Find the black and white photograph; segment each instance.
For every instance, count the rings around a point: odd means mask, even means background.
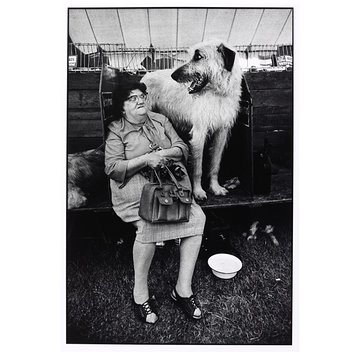
[[[54,2],[35,0],[3,3],[1,15],[2,52],[1,221],[1,354],[102,354],[109,351],[121,354],[160,353],[252,353],[351,354],[353,347],[353,321],[355,317],[353,211],[355,171],[353,167],[354,121],[352,111],[354,74],[353,7],[350,1],[285,0],[281,1],[125,1],[65,0]]]
[[[67,11],[67,82],[66,181],[65,344],[206,345],[294,345],[294,116],[294,7],[119,7],[115,8],[69,7]]]

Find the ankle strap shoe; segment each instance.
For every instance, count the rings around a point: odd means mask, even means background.
[[[142,304],[137,304],[133,298],[134,310],[136,315],[139,320],[146,323],[154,324],[158,319],[158,317],[155,305],[154,298],[150,298]]]
[[[202,318],[202,314],[200,305],[196,295],[192,295],[189,297],[181,297],[177,292],[175,287],[171,292],[171,297],[176,303],[184,312],[187,316],[193,319],[198,320]]]

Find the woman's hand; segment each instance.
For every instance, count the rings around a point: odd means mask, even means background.
[[[179,147],[171,147],[173,148],[164,149],[157,151],[156,154],[157,154],[168,159],[176,161],[180,161],[182,157],[183,156],[182,151]]]
[[[157,152],[157,153],[150,153],[146,155],[146,161],[148,166],[152,168],[155,168],[162,164],[163,164],[166,162],[166,158],[162,156]]]

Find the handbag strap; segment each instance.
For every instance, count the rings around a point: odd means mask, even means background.
[[[157,169],[152,168],[154,169],[152,169],[155,174],[156,177],[160,186],[161,188],[162,186],[162,182],[157,171],[155,170]]]
[[[173,182],[176,186],[178,190],[182,190],[182,187],[178,182],[175,177],[167,166],[165,166],[166,170],[167,170],[170,177]]]
[[[164,167],[167,171],[170,177],[170,178],[178,190],[182,190],[182,186],[180,185],[179,184],[175,177],[168,167],[165,165],[163,165]],[[150,169],[153,171],[157,179],[160,186],[161,188],[162,186],[162,182],[156,169],[154,168]]]

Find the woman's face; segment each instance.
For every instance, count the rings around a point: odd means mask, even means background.
[[[124,103],[123,108],[125,113],[127,117],[138,117],[146,114],[147,112],[145,101],[146,95],[142,93],[139,89],[136,89],[131,91],[129,96],[127,100]]]

